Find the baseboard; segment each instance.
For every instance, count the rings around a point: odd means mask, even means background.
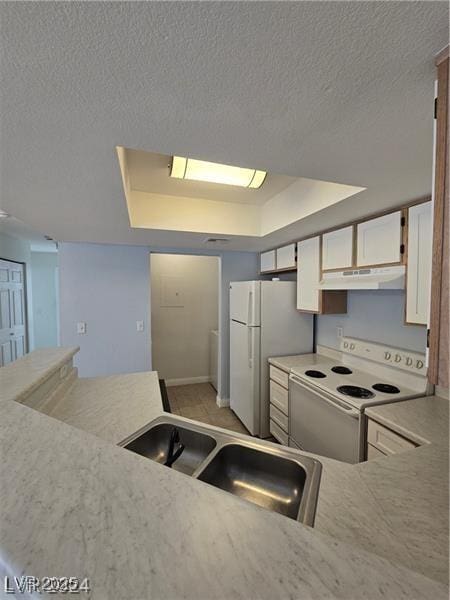
[[[200,376],[196,377],[187,378],[171,379],[165,379],[165,383],[167,387],[175,386],[192,384],[201,383],[209,383],[211,380],[210,376]]]
[[[230,399],[228,398],[221,398],[217,393],[216,400],[217,406],[221,408],[224,407],[229,407],[230,405]]]

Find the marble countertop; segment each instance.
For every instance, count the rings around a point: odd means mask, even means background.
[[[157,374],[150,372],[77,380],[48,416],[11,400],[0,404],[0,481],[9,481],[14,472],[13,484],[0,486],[0,505],[6,518],[0,519],[1,553],[0,574],[42,576],[53,574],[91,578],[92,599],[196,598],[362,598],[446,598],[448,577],[448,438],[442,425],[448,406],[427,398],[371,408],[371,412],[388,411],[376,418],[387,425],[403,427],[430,443],[401,454],[352,466],[319,456],[323,468],[315,528],[311,528],[248,503],[215,488],[149,461],[115,445],[163,412]],[[62,353],[54,356],[59,365],[64,362]],[[310,361],[312,354],[300,358]]]
[[[285,517],[262,509],[206,484],[164,467],[90,434],[15,402],[3,402],[0,406],[1,481],[11,481],[0,488],[0,503],[4,517],[0,520],[0,535],[2,550],[1,575],[33,574],[36,578],[48,575],[89,577],[91,586],[90,598],[95,600],[122,599],[250,599],[296,598],[309,599],[337,598],[402,599],[448,598],[446,586],[362,549],[337,540]]]
[[[53,417],[75,427],[96,435],[110,442],[117,444],[160,415],[163,411],[157,372],[142,372],[102,377],[77,379],[68,392],[52,409],[48,414]]]
[[[31,393],[40,386],[42,382],[55,372],[78,352],[79,347],[55,347],[53,348],[43,348],[34,351],[1,368],[0,369],[0,401],[5,400],[13,400],[20,401]]]
[[[269,363],[288,373],[293,369],[303,366],[306,364],[316,364],[317,358],[317,354],[313,353],[309,353],[311,354],[295,355],[269,358]]]
[[[419,445],[430,443],[442,443],[447,446],[449,431],[449,421],[448,417],[449,407],[449,400],[435,396],[429,396],[412,400],[370,407],[365,412],[367,416],[388,427]]]
[[[415,439],[419,444],[419,436],[423,440],[425,427],[430,435],[423,446],[400,453],[353,465],[338,463],[332,469],[328,461],[327,474],[321,484],[315,528],[345,542],[359,546],[442,582],[448,583],[448,523],[449,503],[448,424],[449,404],[447,400],[434,397],[413,399],[369,409],[374,413],[380,411],[395,415],[406,414],[405,421],[410,432],[414,430],[414,423],[420,421]],[[385,420],[384,424],[393,428],[396,422],[391,415],[391,421]],[[405,428],[401,426],[397,430],[405,434]]]

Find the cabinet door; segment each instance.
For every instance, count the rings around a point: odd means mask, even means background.
[[[406,451],[418,447],[411,441],[406,439],[375,421],[369,418],[368,423],[367,439],[368,443],[386,455],[390,455]]]
[[[426,325],[428,321],[430,300],[431,282],[432,248],[432,210],[431,201],[410,208],[408,212],[408,255],[406,301],[406,321],[409,323],[422,324]]]
[[[260,271],[262,272],[267,271],[271,271],[275,270],[276,266],[275,253],[275,249],[267,252],[261,253],[260,260]]]
[[[366,221],[357,225],[357,266],[380,265],[394,263],[399,263],[401,259],[400,247],[401,243],[401,212],[397,211],[377,218]]]
[[[343,269],[351,267],[353,263],[353,226],[349,226],[338,230],[327,233],[322,236],[322,270],[333,269]]]
[[[276,249],[276,266],[277,270],[284,269],[295,268],[296,264],[295,255],[295,244],[291,244],[281,248]]]
[[[297,309],[302,310],[315,312],[319,312],[319,293],[318,286],[320,279],[320,236],[298,242],[297,253]]]

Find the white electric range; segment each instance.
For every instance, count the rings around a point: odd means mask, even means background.
[[[289,386],[290,438],[293,444],[306,451],[351,463],[356,463],[365,460],[366,436],[366,420],[363,410],[369,406],[399,401],[423,396],[432,391],[426,378],[425,354],[387,346],[359,339],[346,337],[341,339],[340,352],[331,351],[319,346],[319,353],[312,357],[311,363],[291,370]]]

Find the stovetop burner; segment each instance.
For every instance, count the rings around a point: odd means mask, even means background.
[[[337,386],[337,391],[345,395],[358,398],[367,399],[372,398],[376,395],[369,390],[358,386],[349,385]]]
[[[371,387],[377,391],[384,393],[391,394],[395,394],[400,393],[400,389],[398,387],[388,384],[380,383],[376,383]]]
[[[305,370],[305,375],[315,378],[325,378],[326,376],[323,372],[316,370],[307,370],[306,372]]]
[[[352,370],[347,367],[343,366],[335,366],[331,368],[331,371],[338,374],[347,375],[352,374]]]

